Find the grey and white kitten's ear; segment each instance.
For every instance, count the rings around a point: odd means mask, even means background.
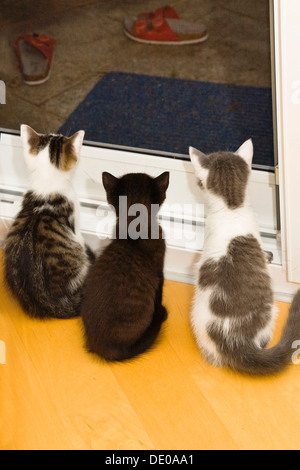
[[[249,140],[245,141],[235,153],[235,155],[237,155],[241,157],[248,165],[251,168],[254,151],[252,139],[247,139]]]
[[[198,150],[192,147],[189,147],[189,153],[191,161],[193,165],[196,177],[203,183],[204,180],[206,180],[209,170],[209,157],[205,154]]]
[[[105,189],[108,194],[110,193],[116,188],[119,181],[119,179],[108,172],[103,172],[102,175],[102,179],[103,185]]]

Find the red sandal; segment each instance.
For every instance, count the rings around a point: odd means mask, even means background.
[[[129,38],[138,42],[151,44],[174,45],[194,44],[202,42],[206,40],[208,35],[205,25],[181,20],[178,14],[174,8],[169,6],[165,6],[153,12],[146,13],[142,13],[136,18],[126,18],[124,21],[124,32]]]
[[[29,85],[38,85],[46,82],[49,78],[53,57],[56,40],[43,35],[35,34],[26,34],[18,37],[14,42],[14,47],[18,56],[21,70],[23,77],[25,83]]]
[[[154,12],[150,12],[144,13],[139,14],[138,19],[139,20],[147,19],[151,19],[156,15],[163,16],[161,17],[172,19],[181,19],[176,11],[172,6],[167,5],[158,9]]]

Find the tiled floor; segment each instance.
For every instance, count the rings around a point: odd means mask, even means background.
[[[18,129],[22,122],[30,125],[40,132],[50,131],[54,132],[61,126],[72,111],[106,72],[119,71],[152,75],[247,85],[270,86],[271,77],[270,66],[269,21],[268,0],[175,0],[173,4],[182,18],[187,20],[205,22],[209,31],[209,39],[200,45],[169,47],[137,44],[126,37],[122,29],[123,18],[137,13],[152,10],[165,4],[162,0],[141,1],[127,0],[54,0],[50,2],[45,0],[20,2],[16,0],[0,0],[0,78],[7,84],[7,96],[6,105],[0,105],[0,127]],[[33,88],[23,84],[18,68],[18,63],[13,47],[13,41],[18,35],[29,32],[44,33],[55,38],[57,42],[52,72],[49,82]]]

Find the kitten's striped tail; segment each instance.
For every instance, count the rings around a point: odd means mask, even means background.
[[[271,375],[279,372],[286,368],[292,361],[292,357],[294,352],[294,342],[300,339],[300,289],[296,294],[291,305],[288,318],[280,340],[274,347],[267,349],[260,349],[252,345],[246,347],[233,357],[229,359],[229,366],[237,371],[248,374],[257,375]]]

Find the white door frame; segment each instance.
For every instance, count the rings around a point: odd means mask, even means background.
[[[275,66],[275,94],[277,125],[276,133],[277,139],[279,188],[280,200],[282,256],[283,265],[286,272],[287,281],[296,283],[300,283],[300,160],[300,62],[299,58],[300,44],[300,0],[271,0],[271,10],[274,16],[274,42],[273,46]]]

